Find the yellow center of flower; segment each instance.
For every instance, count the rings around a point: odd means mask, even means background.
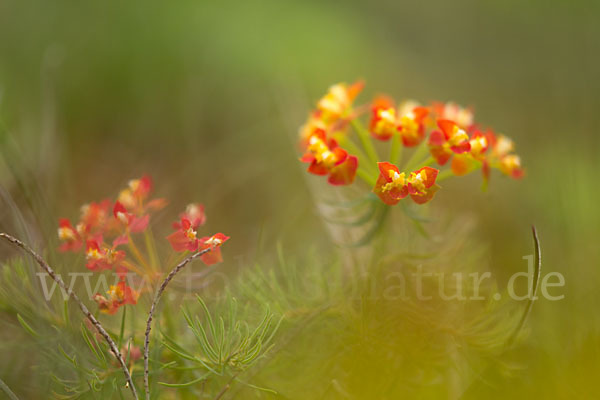
[[[418,136],[419,124],[415,120],[415,114],[411,111],[406,114],[401,118],[401,122],[402,130],[403,135],[413,136]]]
[[[514,145],[513,141],[505,136],[501,135],[498,139],[494,148],[494,153],[497,157],[501,158],[514,150]]]
[[[389,191],[395,188],[399,188],[403,187],[406,183],[405,174],[404,172],[400,173],[393,170],[389,170],[388,173],[389,173],[389,177],[393,180],[383,185],[382,190],[385,192]]]
[[[459,125],[455,125],[452,133],[450,139],[449,137],[448,143],[450,146],[454,146],[469,139],[467,133],[462,129],[457,126]]]
[[[58,233],[59,239],[64,241],[73,240],[75,239],[75,234],[73,230],[71,228],[67,227],[62,227],[58,229]]]
[[[124,301],[124,292],[121,286],[117,285],[111,285],[107,293],[109,296],[111,300],[120,302]]]
[[[483,149],[487,147],[487,140],[485,137],[481,136],[470,140],[471,150],[472,154],[480,154],[483,150]]]
[[[135,207],[136,203],[135,197],[133,196],[132,189],[124,189],[119,193],[118,200],[121,203],[127,208],[130,209]],[[130,185],[131,187],[131,182]]]
[[[185,231],[185,233],[186,237],[191,240],[195,240],[197,236],[197,232],[191,227]]]
[[[426,190],[425,183],[427,179],[427,175],[424,169],[418,173],[412,172],[411,173],[410,178],[409,176],[408,181],[417,192],[418,193],[415,194],[420,195],[424,194],[425,190]]]
[[[102,255],[98,249],[94,248],[91,248],[87,250],[86,255],[87,258],[90,259],[98,260],[102,258]]]
[[[318,163],[322,163],[328,166],[334,165],[336,161],[335,153],[332,152],[323,140],[315,137],[312,137],[309,142],[308,150],[313,154]]]
[[[508,155],[504,157],[500,160],[500,167],[503,172],[507,174],[509,174],[516,170],[521,168],[521,164],[520,157],[517,155],[511,154],[513,155]]]
[[[212,246],[220,246],[218,245],[222,244],[222,240],[213,236],[214,237],[212,237],[205,241],[205,244]]]
[[[350,104],[350,100],[348,96],[347,90],[345,86],[341,84],[336,84],[330,88],[328,93],[318,102],[318,108],[331,114],[335,117],[341,115]]]

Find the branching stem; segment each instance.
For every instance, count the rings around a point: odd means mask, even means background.
[[[148,316],[146,326],[144,348],[144,387],[146,400],[150,400],[149,377],[149,349],[150,335],[153,319],[157,305],[162,295],[169,283],[179,271],[185,267],[190,262],[204,254],[209,252],[214,248],[210,247],[197,252],[186,258],[174,267],[161,284],[155,294]]]
[[[128,369],[116,344],[98,320],[93,316],[85,305],[74,292],[69,289],[60,276],[55,273],[55,272],[43,258],[27,245],[21,241],[5,233],[0,233],[0,237],[23,250],[34,258],[41,268],[45,270],[50,276],[69,296],[72,300],[76,302],[83,313],[90,322],[94,325],[101,336],[105,339],[108,344],[110,349],[117,359],[122,369],[129,387],[135,399],[139,399],[129,369]]]

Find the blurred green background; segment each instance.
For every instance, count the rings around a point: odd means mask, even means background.
[[[58,216],[75,217],[80,204],[114,194],[127,180],[147,172],[154,177],[158,194],[172,200],[166,223],[193,199],[207,204],[209,230],[221,230],[233,236],[225,268],[237,269],[240,259],[254,252],[261,231],[266,235],[267,250],[279,239],[292,254],[327,236],[316,214],[294,144],[297,129],[316,100],[335,82],[365,78],[367,85],[359,103],[380,92],[421,101],[450,100],[474,107],[478,121],[514,138],[528,175],[519,183],[494,175],[488,193],[479,192],[479,176],[446,182],[435,203],[452,215],[473,215],[478,222],[477,233],[490,248],[490,259],[501,287],[512,272],[526,268],[522,256],[532,253],[529,226],[536,223],[542,240],[544,271],[558,271],[566,275],[565,299],[558,302],[540,301],[534,310],[522,373],[485,394],[523,398],[535,393],[550,398],[593,398],[600,395],[592,385],[600,370],[600,295],[596,286],[600,283],[600,222],[598,177],[600,141],[600,2],[594,1],[383,1],[367,2],[279,1],[81,2],[0,0],[0,117],[7,130],[1,137],[0,184],[9,191],[22,211],[47,235],[53,235]],[[13,211],[6,205],[0,212],[0,230],[16,231]],[[29,185],[39,186],[40,197],[30,197]]]

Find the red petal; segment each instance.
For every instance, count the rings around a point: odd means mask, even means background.
[[[342,164],[338,165],[331,170],[331,173],[328,179],[328,182],[333,185],[347,185],[353,183],[358,165],[358,160],[356,156],[348,156]]]
[[[153,185],[152,178],[148,175],[144,175],[140,180],[139,186],[137,189],[135,194],[140,197],[145,197],[151,192]]]
[[[123,204],[118,201],[117,201],[114,206],[113,211],[113,216],[114,214],[115,218],[118,218],[117,214],[119,213],[123,213],[126,214],[127,212],[127,211]]]
[[[388,205],[394,205],[398,203],[401,199],[405,198],[408,194],[408,189],[406,185],[401,188],[395,188],[391,190],[387,191],[382,190],[383,186],[388,182],[382,174],[379,177],[373,190],[384,203]]]
[[[362,90],[364,87],[365,83],[363,80],[359,80],[351,84],[347,89],[347,94],[350,100],[353,101],[358,95]]]
[[[425,171],[426,177],[427,178],[424,182],[426,188],[429,188],[433,186],[438,175],[439,171],[440,170],[427,166],[426,166],[414,172],[418,173],[422,171]]]
[[[332,150],[335,155],[336,161],[335,165],[339,165],[345,161],[348,156],[348,155],[347,151],[342,148],[338,147]]]
[[[149,222],[149,215],[146,215],[142,217],[135,217],[130,221],[129,228],[131,232],[136,233],[144,231],[147,227]]]
[[[470,151],[471,147],[470,143],[468,141],[464,141],[455,146],[452,146],[451,149],[454,153],[459,154],[465,153]]]
[[[329,169],[324,165],[322,163],[318,163],[315,159],[307,169],[307,171],[310,173],[317,175],[326,175],[329,173]]]
[[[119,236],[113,240],[113,248],[115,248],[120,245],[126,244],[128,243],[128,239],[127,235],[123,235]]]
[[[430,152],[432,156],[436,161],[439,165],[444,165],[449,160],[452,155],[452,153],[445,150],[443,147],[439,146],[433,146],[431,147],[430,148]]]
[[[431,146],[442,146],[447,140],[447,139],[442,132],[436,130],[436,131],[431,132],[428,143]]]
[[[429,109],[426,107],[420,106],[413,108],[413,112],[415,115],[415,121],[420,124],[423,120],[429,113]]]
[[[300,159],[301,162],[310,163],[312,163],[315,159],[314,155],[311,153],[305,153]]]
[[[154,199],[148,202],[146,206],[146,209],[150,210],[157,211],[167,206],[168,202],[167,200],[162,198],[157,198],[159,199]]]
[[[437,124],[444,134],[445,138],[448,139],[451,137],[454,131],[454,127],[456,126],[456,123],[450,120],[442,120],[437,120]]]
[[[170,243],[172,247],[176,252],[180,252],[188,250],[193,251],[197,249],[198,244],[198,240],[191,240],[187,237],[183,231],[177,231],[166,237]]]
[[[219,263],[223,261],[223,260],[220,247],[214,247],[212,250],[200,256],[201,260],[208,266],[213,265]]]
[[[424,195],[421,196],[417,195],[411,195],[412,200],[416,203],[418,204],[422,204],[426,203],[432,199],[439,188],[439,186],[438,185],[434,185],[426,191]]]
[[[381,175],[379,175],[384,177],[386,182],[390,182],[393,180],[391,179],[389,171],[392,170],[395,172],[400,173],[399,168],[393,164],[392,164],[388,162],[378,162],[378,167]]]
[[[395,107],[394,102],[394,100],[390,97],[386,95],[377,95],[372,102],[372,109],[374,110],[383,108],[384,109],[391,108]]]

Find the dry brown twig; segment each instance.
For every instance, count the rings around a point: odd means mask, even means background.
[[[213,249],[213,247],[209,247],[193,254],[182,261],[174,267],[161,284],[156,293],[153,300],[148,317],[146,325],[144,348],[144,381],[145,395],[147,400],[150,400],[149,377],[149,341],[153,318],[158,303],[164,291],[169,283],[179,271],[185,267],[189,263],[200,256],[209,252]]]

